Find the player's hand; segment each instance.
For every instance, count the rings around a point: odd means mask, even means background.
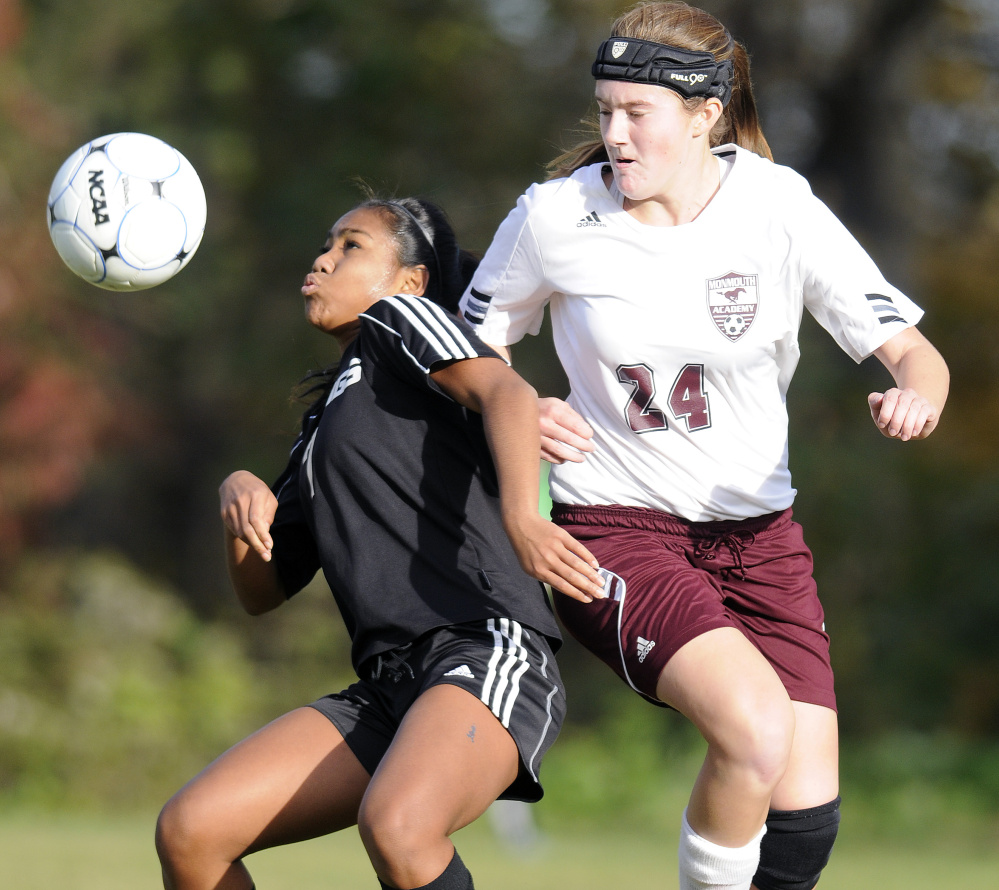
[[[222,519],[227,529],[237,538],[243,541],[266,561],[271,561],[273,541],[269,533],[278,505],[277,499],[265,482],[247,471],[240,470],[233,473],[224,480],[219,490]]]
[[[598,571],[599,563],[590,552],[563,529],[533,511],[529,511],[524,514],[504,517],[504,525],[523,568],[532,576],[571,597],[583,602],[590,602],[594,598],[604,598],[603,580]]]
[[[566,461],[581,462],[585,459],[585,453],[595,450],[592,441],[593,431],[589,424],[572,408],[565,402],[556,398],[540,398],[539,402],[541,441],[541,457],[553,464],[560,464]]]
[[[868,399],[872,418],[883,436],[902,441],[925,438],[932,432],[937,423],[938,411],[928,400],[909,388],[905,389],[892,388],[882,393],[876,392],[869,394]]]

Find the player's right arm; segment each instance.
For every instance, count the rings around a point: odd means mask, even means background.
[[[285,602],[286,598],[277,570],[272,560],[273,542],[270,531],[278,505],[277,499],[266,483],[251,473],[241,470],[233,473],[224,480],[219,490],[221,514],[225,531],[225,548],[228,573],[235,592],[243,608],[252,616],[270,611]]]

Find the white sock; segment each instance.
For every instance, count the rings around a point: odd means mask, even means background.
[[[766,826],[745,846],[737,848],[723,847],[704,839],[690,828],[685,810],[683,815],[679,849],[679,886],[681,890],[749,890],[759,862],[761,840],[766,830]]]

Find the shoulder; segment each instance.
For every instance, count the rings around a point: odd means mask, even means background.
[[[598,163],[581,168],[569,176],[532,185],[522,197],[510,218],[513,227],[507,229],[507,237],[514,236],[520,241],[529,230],[528,243],[534,242],[542,253],[554,244],[560,244],[574,227],[589,214],[595,211],[601,215],[618,210],[603,179],[604,164]]]
[[[773,162],[751,151],[732,144],[727,144],[712,149],[715,155],[732,163],[736,180],[743,189],[767,190],[774,192],[776,196],[798,197],[812,194],[810,186],[806,178],[790,167]]]
[[[731,183],[730,198],[737,207],[770,225],[786,230],[789,234],[806,235],[812,227],[819,223],[825,224],[830,213],[824,203],[815,196],[807,179],[790,167],[773,162],[752,152],[733,145],[727,145],[714,149],[715,154],[733,163],[730,179]]]
[[[360,315],[362,326],[366,324],[384,327],[395,328],[425,325],[460,325],[464,323],[453,314],[426,297],[407,294],[398,294],[380,299]]]
[[[417,360],[425,369],[428,361],[476,357],[488,348],[483,346],[468,323],[425,297],[400,294],[381,299],[360,315],[362,337],[368,342],[386,342],[399,345],[409,357]]]
[[[588,199],[597,194],[608,194],[602,178],[603,162],[580,168],[571,175],[534,184],[525,192],[522,201],[530,211],[536,213],[551,207],[562,206],[566,204],[577,204]]]

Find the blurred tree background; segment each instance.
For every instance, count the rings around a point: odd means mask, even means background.
[[[279,613],[250,620],[237,611],[224,576],[216,490],[224,475],[241,466],[271,479],[282,467],[300,412],[288,394],[305,372],[333,361],[332,344],[303,324],[298,286],[330,224],[359,198],[357,177],[382,192],[428,196],[448,209],[466,247],[482,252],[503,216],[592,109],[591,57],[622,0],[215,0],[0,0],[0,667],[0,802],[123,806],[155,803],[215,754],[263,720],[341,684],[350,674],[344,632],[320,580]],[[888,276],[928,311],[921,327],[948,358],[954,382],[943,424],[931,440],[902,446],[879,437],[867,415],[866,392],[884,386],[885,373],[873,359],[856,368],[809,318],[803,326],[803,360],[790,394],[792,466],[832,638],[846,750],[882,753],[857,759],[865,779],[891,781],[902,760],[966,785],[999,814],[999,394],[996,283],[999,278],[999,3],[983,0],[703,0],[750,50],[763,123],[777,160],[800,171],[865,245]],[[200,172],[208,197],[208,229],[197,256],[176,279],[151,291],[121,295],[89,287],[62,266],[48,238],[43,207],[52,177],[67,154],[92,137],[127,129],[155,134],[179,148]],[[681,756],[690,739],[678,721],[626,697],[624,687],[570,642],[563,658],[572,712],[562,751],[585,753],[552,769],[566,787],[608,799],[632,788],[610,748],[632,750],[635,765]],[[563,395],[565,385],[545,336],[516,348],[515,363],[544,394]],[[656,726],[662,744],[632,728]]]

